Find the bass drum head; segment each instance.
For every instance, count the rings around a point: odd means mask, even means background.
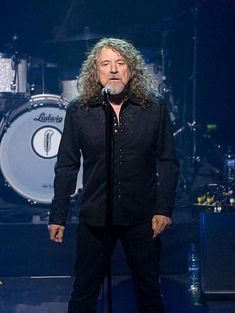
[[[65,114],[68,101],[56,95],[50,95],[45,94],[33,96],[25,105],[10,112],[3,124],[1,129],[2,135],[0,150],[0,162],[2,174],[7,182],[16,192],[29,201],[35,203],[50,204],[54,194],[53,186],[54,176],[54,168],[61,136],[63,130]],[[77,188],[82,188],[82,174],[80,170],[78,178]]]

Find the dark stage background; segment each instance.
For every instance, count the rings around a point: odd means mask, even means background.
[[[47,89],[56,94],[60,92],[58,80],[66,69],[79,68],[87,48],[87,41],[78,39],[66,42],[59,41],[63,39],[75,38],[84,33],[84,29],[88,26],[90,35],[113,36],[129,39],[142,50],[145,58],[160,62],[159,50],[162,48],[164,35],[166,39],[167,62],[170,63],[168,77],[172,85],[181,117],[186,112],[185,121],[191,121],[192,85],[190,78],[192,73],[193,31],[194,11],[195,4],[198,8],[197,22],[198,26],[198,52],[196,120],[205,131],[207,124],[216,124],[217,128],[212,134],[218,144],[224,148],[228,145],[234,145],[234,73],[234,37],[235,27],[234,23],[235,7],[234,0],[200,0],[196,1],[182,0],[169,0],[161,1],[155,0],[141,1],[121,0],[117,1],[73,0],[53,0],[43,1],[39,0],[29,1],[22,1],[3,1],[0,13],[0,52],[9,51],[12,44],[20,53],[35,58],[41,58],[45,61],[57,63],[57,71],[47,70]],[[10,39],[15,35],[19,36],[17,40],[12,43]],[[89,47],[97,40],[89,40]],[[180,127],[183,120],[178,120]]]
[[[235,29],[235,2],[231,0],[163,0],[134,1],[128,0],[111,1],[81,0],[24,0],[20,1],[2,1],[0,13],[0,53],[6,54],[10,58],[16,54],[21,58],[28,60],[27,97],[43,93],[42,78],[45,80],[44,93],[60,96],[63,92],[63,81],[75,79],[88,50],[99,38],[112,36],[130,40],[142,53],[147,63],[162,73],[164,55],[167,95],[170,99],[169,110],[171,114],[177,149],[182,168],[177,203],[176,222],[192,222],[191,218],[198,215],[192,207],[199,192],[209,193],[208,183],[224,183],[224,165],[225,153],[229,148],[235,154],[235,112],[234,107],[235,91],[234,87],[235,49],[234,37]],[[1,222],[31,222],[31,214],[37,213],[37,205],[32,206],[30,213],[24,208],[28,198],[5,188],[4,181],[6,177],[0,177],[1,195],[7,202],[1,202]],[[23,100],[14,100],[5,105],[5,98],[0,107],[0,113],[3,118]],[[22,167],[29,163],[28,158],[16,150],[15,159],[22,158]],[[235,158],[232,166],[231,189],[234,190],[235,170]],[[43,207],[42,213],[46,224],[47,207],[39,201],[39,205]],[[224,197],[223,191],[215,189],[216,197]],[[18,199],[21,207],[16,211],[8,211],[9,207],[15,209]],[[0,137],[5,136],[5,130],[0,126]],[[201,192],[200,185],[207,185]],[[35,168],[35,176],[41,171]],[[196,55],[196,69],[193,61]],[[5,167],[7,162],[4,156]],[[7,215],[2,214],[7,210]],[[27,136],[26,132],[21,136]],[[14,148],[14,137],[12,144]]]

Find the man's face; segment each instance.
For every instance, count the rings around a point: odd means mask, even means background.
[[[98,80],[101,84],[103,86],[109,89],[111,94],[118,94],[122,92],[124,88],[128,83],[131,77],[131,73],[128,65],[126,61],[118,52],[113,50],[110,48],[102,48],[102,49],[97,60],[97,76]]]

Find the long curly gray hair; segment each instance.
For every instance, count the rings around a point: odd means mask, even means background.
[[[112,38],[104,38],[94,45],[83,64],[81,69],[81,73],[79,77],[78,84],[78,98],[81,103],[86,106],[99,100],[102,87],[97,78],[97,60],[99,56],[101,49],[106,48],[112,49],[117,52],[126,60],[131,72],[131,78],[129,84],[129,92],[134,95],[142,106],[145,106],[151,101],[154,91],[152,87],[152,80],[150,75],[147,71],[144,60],[141,54],[136,49],[132,44],[127,41],[122,39]]]

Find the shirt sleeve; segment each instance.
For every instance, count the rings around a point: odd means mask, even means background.
[[[159,176],[157,194],[157,206],[154,214],[166,215],[165,216],[171,217],[175,202],[176,189],[178,180],[179,170],[179,163],[176,157],[173,134],[171,127],[171,122],[166,108],[164,104],[161,104],[161,115],[159,128],[158,147],[158,174]]]
[[[80,149],[79,134],[79,130],[77,120],[77,111],[73,108],[68,108],[66,112],[64,127],[61,139],[57,156],[57,161],[55,167],[54,192],[54,197],[51,204],[49,220],[49,224],[54,224],[61,225],[65,226],[67,218],[70,201],[70,196],[74,193],[76,189],[77,177],[80,166],[80,160],[81,154]]]

